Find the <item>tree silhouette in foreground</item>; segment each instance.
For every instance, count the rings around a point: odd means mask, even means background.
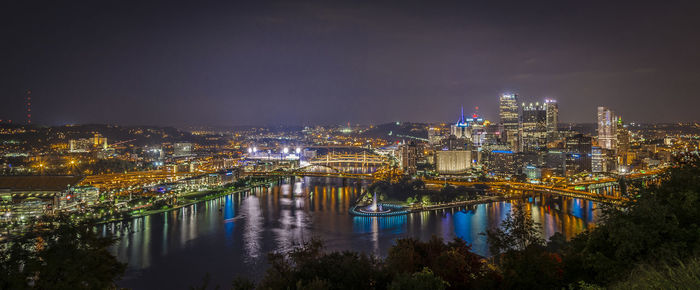
[[[531,215],[526,210],[524,201],[516,202],[513,203],[513,208],[511,212],[497,229],[488,229],[486,233],[488,239],[489,249],[492,255],[496,256],[511,251],[521,251],[533,245],[538,245],[543,246],[545,243],[541,235],[540,225],[534,222]]]
[[[511,212],[498,228],[487,230],[486,235],[488,239],[489,249],[495,260],[503,277],[503,281],[499,287],[505,289],[551,289],[563,286],[563,266],[561,256],[557,253],[548,252],[545,246],[545,241],[542,237],[540,225],[533,220],[531,214],[527,212],[525,201],[515,201]],[[562,242],[561,235],[556,235],[550,244],[555,245]]]
[[[660,184],[643,186],[633,195],[630,201],[619,207],[606,207],[601,222],[593,229],[583,233],[572,240],[565,255],[568,279],[575,281],[581,280],[602,285],[606,285],[625,278],[635,269],[640,266],[649,267],[657,267],[661,265],[674,265],[700,256],[700,160],[697,155],[680,156],[676,166],[665,173]]]
[[[22,237],[17,238],[0,245],[0,289],[23,289],[27,288],[50,289],[102,289],[115,288],[115,283],[122,275],[126,268],[126,264],[121,263],[108,251],[108,247],[113,244],[114,239],[97,236],[90,224],[85,222],[79,224],[71,221],[68,216],[62,215],[55,217],[46,217],[39,220],[36,224],[36,231],[29,233]]]
[[[477,255],[472,253],[469,246],[460,238],[447,243],[434,236],[429,242],[423,242],[412,239],[398,239],[385,260],[355,252],[324,252],[322,242],[316,239],[306,243],[286,254],[278,253],[269,254],[270,266],[257,289],[429,289],[462,289],[487,288],[497,284],[501,277]],[[234,284],[241,289],[249,289],[250,284],[237,278]]]

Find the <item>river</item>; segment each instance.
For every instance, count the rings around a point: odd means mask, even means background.
[[[248,192],[236,193],[167,212],[139,218],[124,222],[102,225],[99,229],[105,235],[111,235],[120,238],[111,250],[122,262],[128,262],[128,270],[118,286],[136,289],[184,289],[201,284],[205,275],[209,275],[210,284],[229,288],[231,282],[238,274],[259,279],[267,267],[266,254],[271,251],[287,251],[295,245],[315,237],[322,239],[328,250],[353,250],[384,256],[396,238],[411,237],[426,240],[435,235],[447,240],[459,237],[472,244],[472,250],[479,255],[489,255],[485,236],[479,234],[497,225],[507,216],[512,204],[507,201],[476,205],[466,209],[441,210],[389,217],[374,218],[349,216],[348,208],[369,181],[333,178],[311,178],[307,177],[285,184],[256,188]],[[599,205],[595,202],[570,198],[557,199],[542,196],[529,199],[527,206],[535,221],[541,224],[544,235],[548,237],[557,232],[563,232],[568,239],[595,224],[600,214]]]

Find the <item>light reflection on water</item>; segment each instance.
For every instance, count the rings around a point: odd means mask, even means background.
[[[100,230],[104,234],[119,237],[119,241],[112,249],[119,259],[129,263],[129,270],[119,286],[141,289],[146,288],[184,288],[199,284],[206,273],[211,274],[211,282],[226,287],[237,274],[259,278],[267,267],[266,254],[271,251],[287,251],[297,245],[314,237],[324,240],[327,250],[353,250],[384,256],[396,238],[412,237],[425,240],[434,235],[447,239],[460,237],[472,244],[473,252],[488,256],[486,237],[479,234],[498,225],[512,208],[510,201],[476,205],[468,208],[443,210],[388,217],[353,217],[348,214],[348,208],[368,182],[327,178],[306,178],[292,183],[267,188],[261,187],[242,193],[233,194],[173,211],[135,219],[128,222],[103,225]],[[599,214],[598,205],[589,201],[568,198],[558,199],[545,196],[528,199],[527,209],[541,226],[547,238],[556,232],[562,232],[568,237],[574,236],[593,224]]]

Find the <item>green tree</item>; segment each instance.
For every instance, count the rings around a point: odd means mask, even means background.
[[[509,251],[521,251],[532,245],[537,245],[544,246],[545,242],[542,237],[539,224],[534,222],[531,216],[526,210],[524,201],[514,202],[512,211],[497,229],[489,229],[486,233],[489,249],[492,255],[496,256]]]
[[[314,239],[296,248],[287,254],[277,253],[269,253],[268,260],[271,264],[258,288],[267,289],[370,289],[377,285],[386,285],[386,278],[377,259],[357,252],[338,252],[324,253],[321,241]]]
[[[500,288],[505,289],[556,289],[565,286],[564,273],[564,265],[559,254],[546,251],[541,245],[534,244],[528,246],[522,250],[512,250],[503,254],[502,261],[499,265],[503,278]]]
[[[115,240],[111,238],[102,237],[96,234],[89,222],[74,223],[65,214],[60,216],[44,218],[39,221],[37,230],[19,238],[2,245],[0,255],[0,289],[22,289],[32,285],[36,288],[43,289],[95,289],[114,288],[116,282],[125,271],[126,266],[109,253],[108,248]]]
[[[478,288],[498,282],[499,278],[493,270],[489,269],[479,256],[471,252],[471,248],[465,241],[458,238],[446,244],[441,238],[434,236],[429,241],[423,242],[413,239],[397,239],[396,244],[390,249],[385,262],[387,270],[395,277],[402,275],[408,275],[421,271],[427,267],[437,276],[448,283],[450,289]]]
[[[500,288],[507,289],[550,289],[559,288],[565,285],[562,259],[560,254],[546,251],[547,247],[556,248],[562,247],[562,235],[555,235],[545,248],[545,242],[541,235],[539,224],[535,223],[525,207],[525,202],[521,201],[513,203],[513,209],[498,229],[488,230],[486,234],[488,239],[489,249],[496,258],[503,278]]]
[[[666,175],[662,177],[663,182],[657,186],[642,187],[632,200],[620,206],[605,208],[602,220],[596,228],[574,238],[565,257],[566,271],[572,281],[581,280],[601,285],[605,285],[624,278],[639,264],[653,265],[663,263],[673,264],[679,260],[685,260],[700,255],[700,162],[696,156],[687,159],[680,165],[667,171]]]
[[[445,286],[449,284],[443,280],[439,277],[435,276],[433,272],[429,268],[425,267],[421,272],[416,272],[412,274],[403,273],[394,278],[388,289],[393,290],[401,290],[405,289],[410,290],[420,290],[424,289],[439,290],[445,289]]]

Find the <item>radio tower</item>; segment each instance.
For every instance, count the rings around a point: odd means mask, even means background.
[[[26,121],[27,125],[31,125],[31,90],[28,89],[26,92],[26,103],[27,117]]]

